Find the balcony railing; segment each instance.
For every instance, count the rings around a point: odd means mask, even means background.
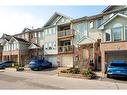
[[[61,31],[58,32],[58,36],[59,38],[62,37],[73,36],[74,35],[74,31],[71,29],[67,30]]]
[[[58,52],[61,53],[66,53],[73,52],[74,45],[73,47],[73,45],[70,45],[66,46],[59,46],[58,48]]]

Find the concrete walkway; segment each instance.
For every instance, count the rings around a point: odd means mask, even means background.
[[[105,81],[93,80],[81,79],[69,78],[63,77],[59,77],[55,75],[51,75],[39,74],[32,73],[22,72],[16,72],[4,71],[6,72],[1,72],[0,74],[11,76],[15,77],[24,78],[26,79],[24,81],[26,82],[33,83],[37,84],[50,86],[63,89],[127,89],[127,84],[121,83],[109,82]]]

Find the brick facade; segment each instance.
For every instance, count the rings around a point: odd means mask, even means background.
[[[101,50],[102,64],[100,65],[102,65],[101,69],[102,67],[102,72],[106,71],[105,70],[105,63],[107,63],[108,59],[107,60],[106,52],[111,52],[110,55],[113,53],[117,52],[116,54],[121,55],[125,53],[126,53],[127,49],[127,42],[125,41],[120,41],[118,42],[106,42],[108,43],[104,42],[106,43],[101,43],[101,47],[100,45]],[[125,57],[127,60],[126,56]],[[119,57],[118,59],[120,59]],[[113,52],[113,51],[114,51],[115,52]]]

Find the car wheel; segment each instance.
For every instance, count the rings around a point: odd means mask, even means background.
[[[34,69],[32,68],[30,69],[34,71]]]
[[[107,74],[107,78],[111,78],[111,75]]]
[[[42,70],[42,67],[39,67],[38,69],[39,71]]]

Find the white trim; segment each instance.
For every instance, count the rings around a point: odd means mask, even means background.
[[[70,20],[71,20],[73,19],[60,13],[55,12],[49,19],[43,26],[44,27],[46,27],[47,24],[50,23],[51,20],[55,18],[54,17],[59,15],[66,18]]]
[[[12,39],[13,39],[18,42],[18,40],[13,37],[9,40],[9,44],[10,43]]]
[[[99,29],[104,29],[104,26],[110,22],[116,17],[119,16],[126,18],[127,18],[127,16],[119,13],[115,15],[103,23],[102,26],[99,27]]]

